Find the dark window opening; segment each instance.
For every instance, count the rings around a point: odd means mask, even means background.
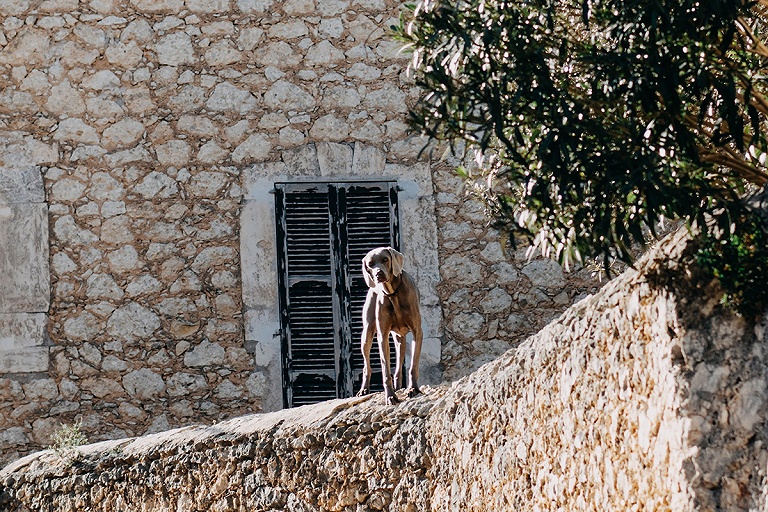
[[[362,308],[368,290],[361,273],[361,262],[367,251],[380,246],[391,246],[399,250],[397,186],[395,182],[362,182],[355,183],[278,183],[275,187],[277,228],[278,272],[282,350],[284,407],[291,407],[352,396],[360,386],[362,375],[362,356],[360,352],[360,339],[362,328]],[[381,372],[375,345],[372,350],[372,390],[381,390]]]

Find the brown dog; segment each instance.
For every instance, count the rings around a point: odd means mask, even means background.
[[[414,342],[412,348],[408,373],[408,381],[407,396],[411,397],[419,393],[418,381],[418,368],[423,337],[418,290],[411,276],[402,270],[403,264],[403,254],[390,247],[381,247],[371,251],[363,258],[362,267],[363,275],[369,288],[362,315],[363,327],[361,346],[365,365],[362,383],[358,396],[369,394],[371,375],[370,352],[374,333],[377,337],[383,377],[385,403],[391,405],[399,402],[394,391],[401,388],[401,378],[405,355],[405,337],[409,330],[413,333]],[[390,370],[390,353],[388,339],[390,332],[395,342],[396,354],[396,364],[394,386]]]

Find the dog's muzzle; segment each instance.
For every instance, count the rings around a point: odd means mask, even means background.
[[[377,283],[384,283],[388,281],[388,277],[386,273],[381,270],[377,269],[373,271],[373,275],[374,279]]]

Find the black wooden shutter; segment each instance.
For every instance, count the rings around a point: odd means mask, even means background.
[[[362,365],[359,344],[362,329],[361,314],[367,288],[361,274],[361,258],[372,248],[390,245],[399,249],[397,195],[395,182],[370,183],[329,183],[275,184],[277,226],[278,276],[280,296],[281,335],[283,344],[283,386],[285,407],[292,407],[339,397],[350,397],[360,384]],[[373,383],[380,386],[381,377],[374,372]],[[374,362],[378,360],[376,347],[372,351]]]

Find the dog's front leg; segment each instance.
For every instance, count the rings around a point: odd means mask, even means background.
[[[395,352],[395,356],[396,360],[393,381],[395,391],[399,390],[403,388],[403,370],[406,346],[406,340],[405,336],[393,332],[392,336],[394,340]]]
[[[408,387],[406,390],[407,397],[412,397],[420,393],[418,385],[419,362],[420,358],[421,348],[423,340],[423,332],[420,326],[412,330],[414,339],[411,352],[408,376]]]
[[[390,367],[390,355],[388,338],[389,334],[389,330],[385,331],[380,326],[377,335],[382,373],[384,392],[384,400],[386,405],[393,405],[399,402],[394,392],[391,372]]]
[[[364,366],[362,376],[361,387],[356,396],[364,396],[370,393],[371,374],[372,372],[371,368],[370,353],[375,333],[375,326],[371,324],[365,325],[364,323],[361,339],[361,348]]]
[[[363,330],[361,336],[361,350],[364,364],[361,387],[356,396],[364,396],[370,393],[371,373],[370,351],[373,343],[373,338],[376,333],[376,296],[373,289],[369,289],[363,309],[362,316],[362,322]]]

